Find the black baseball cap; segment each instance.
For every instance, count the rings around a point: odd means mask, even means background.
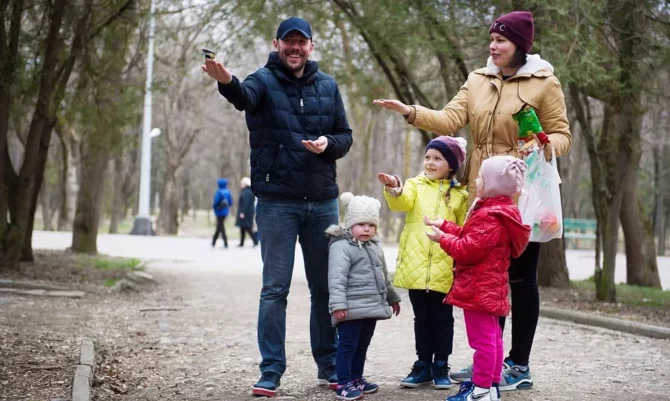
[[[301,18],[297,17],[291,17],[281,22],[278,28],[276,38],[283,40],[287,34],[293,31],[297,31],[308,39],[312,39],[312,32],[310,24],[305,20]]]

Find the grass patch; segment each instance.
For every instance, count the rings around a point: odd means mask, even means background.
[[[616,284],[616,298],[618,303],[638,306],[661,307],[670,307],[670,291],[660,289],[623,284]],[[578,289],[591,290],[595,291],[595,283],[593,277],[579,281],[572,281],[573,286]]]
[[[103,285],[105,286],[103,287],[109,288],[114,287],[119,280],[120,279],[105,279]]]
[[[96,256],[94,262],[94,266],[99,269],[106,270],[142,270],[141,260],[134,258],[116,258],[101,256]]]

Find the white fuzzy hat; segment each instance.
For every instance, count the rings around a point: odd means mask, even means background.
[[[377,199],[366,196],[355,196],[349,192],[345,192],[340,195],[340,201],[345,209],[345,216],[343,226],[345,229],[349,229],[353,226],[360,223],[368,223],[373,224],[378,227],[379,223],[379,215],[381,204]]]

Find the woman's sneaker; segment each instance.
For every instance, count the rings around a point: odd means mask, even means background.
[[[356,386],[353,382],[338,386],[336,393],[336,398],[339,400],[358,400],[363,398],[363,394]]]
[[[529,367],[517,365],[511,360],[507,359],[505,362],[505,367],[503,371],[501,383],[499,387],[501,391],[508,391],[528,389],[532,388],[533,382]]]
[[[354,382],[359,391],[364,394],[369,394],[377,392],[379,390],[379,386],[375,383],[368,382],[365,378],[362,378],[358,379]]]
[[[461,382],[459,383],[470,381],[472,380],[473,365],[471,363],[470,365],[460,370],[455,372],[451,370],[450,376],[451,380],[457,382]]]
[[[404,387],[416,388],[424,384],[431,383],[433,382],[431,367],[428,363],[419,360],[414,363],[411,371],[408,376],[400,381],[400,385]]]
[[[449,368],[448,364],[444,361],[436,361],[432,366],[432,374],[433,378],[434,388],[439,389],[449,389],[452,387],[452,383],[449,377]]]

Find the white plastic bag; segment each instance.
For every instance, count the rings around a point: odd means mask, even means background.
[[[530,242],[546,242],[562,236],[563,224],[561,199],[559,186],[561,181],[556,162],[555,152],[552,146],[552,162],[547,162],[544,157],[544,151],[536,149],[523,159],[528,165],[525,183],[519,201],[519,206],[523,223],[532,227]]]

